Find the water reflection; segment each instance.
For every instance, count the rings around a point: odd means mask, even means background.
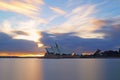
[[[83,80],[104,80],[105,75],[104,77],[103,72],[104,74],[103,68],[104,70],[103,63],[100,61],[102,60],[96,59],[83,59],[77,62],[79,62],[79,71],[80,69],[79,75],[80,73],[80,79]]]
[[[35,59],[0,59],[0,80],[43,80],[42,77],[42,65],[41,67],[42,63],[41,65],[41,60]]]
[[[43,64],[44,66],[44,80],[105,80],[102,78],[104,78],[102,74],[103,74],[102,68],[102,64],[100,60],[90,59],[70,59],[64,60],[66,59],[60,60],[56,60],[52,59],[54,60],[44,60]]]
[[[0,80],[120,80],[119,73],[120,75],[120,60],[118,59],[41,59],[22,59],[24,58],[18,59],[8,59],[10,58],[2,59],[1,57],[0,62]]]
[[[120,59],[105,59],[101,62],[103,62],[104,70],[105,80],[120,80]]]

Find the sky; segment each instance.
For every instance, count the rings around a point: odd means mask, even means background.
[[[69,53],[73,51],[80,52],[91,51],[95,51],[96,49],[107,50],[111,49],[114,50],[120,48],[120,36],[119,38],[120,30],[120,0],[0,0],[0,53],[28,53],[26,54],[33,53],[40,53],[45,52],[45,48],[49,48],[50,46],[54,46],[55,42],[59,44],[61,51],[66,52],[64,53]],[[76,50],[79,49],[78,51]]]

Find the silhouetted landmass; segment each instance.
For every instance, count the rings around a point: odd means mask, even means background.
[[[102,51],[98,49],[94,54],[90,55],[82,55],[79,57],[86,58],[120,58],[120,49],[117,51],[110,50],[106,51]]]
[[[89,55],[84,55],[80,54],[82,55],[77,54],[73,53],[75,54],[68,54],[62,53],[64,54],[60,53],[54,53],[52,52],[46,53],[44,58],[120,58],[120,49],[117,51],[110,50],[106,51],[102,51],[98,49],[99,50],[96,50],[93,54]]]
[[[41,58],[45,59],[43,58],[53,59],[57,59],[70,58],[120,58],[120,49],[117,51],[110,50],[106,51],[102,51],[98,49],[92,54],[84,55],[80,54],[82,55],[74,53],[70,54],[60,53],[50,52],[46,49],[47,50],[45,56],[43,57],[25,57],[11,56],[0,56],[0,58]]]
[[[44,57],[45,58],[119,58],[120,56],[120,49],[117,51],[110,50],[106,51],[102,51],[99,49],[98,49],[92,54],[82,55],[84,54],[79,55],[81,54],[77,54],[73,51],[74,52],[70,54],[66,53],[62,53],[62,51],[60,51],[60,48],[58,44],[56,43],[55,42],[55,46],[51,46],[50,48],[46,48],[46,53]]]

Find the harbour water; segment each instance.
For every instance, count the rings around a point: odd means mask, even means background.
[[[46,59],[28,58],[0,58],[0,80],[120,80],[120,59]]]

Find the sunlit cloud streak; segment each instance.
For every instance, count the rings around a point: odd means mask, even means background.
[[[41,8],[40,6],[44,4],[43,0],[19,0],[21,1],[9,0],[10,1],[6,0],[1,0],[0,3],[0,10],[8,12],[13,12],[24,15],[25,16],[29,17],[29,20],[23,21],[19,20],[21,21],[19,21],[15,19],[17,21],[11,20],[12,21],[6,20],[4,20],[1,24],[0,26],[1,28],[0,32],[3,32],[9,35],[14,39],[20,39],[32,41],[36,42],[37,45],[38,43],[40,48],[41,47],[44,45],[38,40],[43,36],[41,35],[40,37],[40,30],[36,30],[38,29],[36,27],[42,23],[46,24],[47,22],[48,21],[40,17],[38,19],[38,16],[40,16]],[[26,34],[28,35],[25,35]]]
[[[112,9],[119,9],[120,5],[119,7],[118,5],[113,7],[111,5],[113,4],[107,4],[109,1],[108,0],[104,1],[93,1],[92,3],[92,0],[86,0],[88,1],[84,3],[84,6],[83,3],[85,1],[78,1],[81,2],[80,5],[76,5],[78,6],[74,8],[70,11],[64,16],[67,20],[62,23],[58,25],[56,25],[49,29],[48,32],[54,34],[61,34],[73,32],[75,33],[72,35],[77,36],[81,38],[94,38],[103,39],[105,37],[105,33],[97,33],[93,32],[96,31],[102,28],[105,24],[102,20],[99,19],[103,19],[101,18],[105,19],[107,18],[105,13],[107,13],[107,15],[111,17],[111,18],[114,16],[112,15],[113,16],[110,16],[112,14],[110,13],[106,12]],[[117,15],[114,15],[115,16],[118,16],[119,11],[118,11],[115,13],[113,13]],[[114,4],[118,3],[116,2],[118,1],[113,1]],[[69,0],[69,2],[73,1],[74,0]],[[111,9],[109,8],[108,10],[108,6],[112,8]],[[102,17],[98,17],[101,16],[102,13]],[[109,24],[111,24],[110,22]]]
[[[91,27],[94,25],[91,23],[91,21],[93,18],[93,14],[94,14],[98,11],[94,8],[96,8],[96,5],[82,5],[84,6],[79,6],[75,8],[69,13],[64,16],[68,19],[65,21],[65,22],[58,26],[53,27],[53,29],[50,29],[50,33],[62,33],[60,34],[64,33],[68,33],[73,32],[77,33],[74,35],[84,38],[103,38],[104,34],[93,33],[93,31],[97,30],[93,28],[95,27]]]
[[[29,3],[29,0],[25,0],[21,1],[10,0],[9,2],[7,1],[0,1],[0,10],[7,11],[16,12],[24,15],[29,16],[37,15],[37,12],[39,12],[40,8],[39,9],[36,5]],[[24,1],[24,2],[23,3],[23,1]],[[33,1],[33,3],[34,3],[34,2]]]
[[[41,22],[43,23],[47,23],[47,21],[45,19],[41,18],[37,19],[39,18],[37,17],[41,15],[39,14],[41,10],[41,7],[39,7],[45,3],[41,0],[31,0],[33,1],[29,0],[19,0],[21,1],[12,0],[6,1],[8,0],[1,0],[0,3],[0,10],[10,12],[15,12],[26,16],[31,18],[36,19]]]
[[[67,13],[63,10],[59,8],[55,7],[49,7],[52,11],[61,15],[63,15]]]
[[[40,42],[41,37],[42,39],[41,31],[37,29],[37,27],[40,23],[37,21],[31,20],[27,20],[29,21],[18,21],[14,22],[10,21],[5,21],[1,24],[3,25],[0,25],[0,27],[2,27],[0,32],[1,32],[5,33],[9,35],[14,39],[20,39],[32,41],[36,42],[36,44],[39,44],[39,48],[41,43],[41,48],[43,46],[42,42]]]

